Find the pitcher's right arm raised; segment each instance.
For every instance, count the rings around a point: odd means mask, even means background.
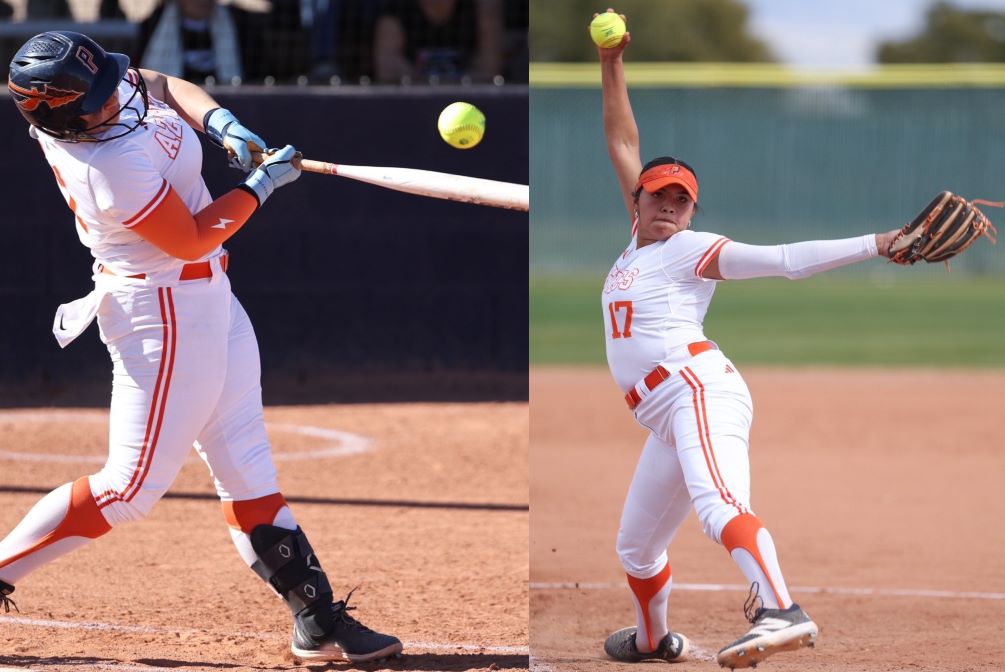
[[[630,42],[630,33],[625,33],[622,41],[618,46],[611,48],[598,48],[601,70],[604,130],[608,152],[614,169],[629,217],[634,219],[635,205],[633,189],[641,169],[642,163],[640,157],[639,133],[629,100],[623,64],[623,52]]]

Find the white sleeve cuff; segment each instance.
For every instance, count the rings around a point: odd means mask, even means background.
[[[836,240],[810,241],[774,246],[758,246],[732,242],[724,246],[719,254],[719,273],[725,279],[744,279],[779,276],[794,279],[805,278],[817,273],[865,260],[878,255],[874,233],[858,237]]]

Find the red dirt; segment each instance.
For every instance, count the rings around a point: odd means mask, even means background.
[[[1005,445],[999,422],[1005,387],[1004,372],[804,369],[794,370],[751,369],[744,371],[756,405],[751,444],[753,507],[772,532],[791,592],[822,628],[816,649],[776,655],[764,664],[775,670],[1000,670],[1005,659],[1005,530],[1000,482],[1005,469]],[[532,667],[543,672],[590,672],[625,666],[605,659],[601,644],[612,630],[634,624],[634,614],[614,545],[622,502],[644,439],[606,370],[534,369],[531,376],[531,587]],[[706,539],[692,515],[669,549],[676,588],[670,600],[670,626],[691,638],[703,659],[674,665],[673,670],[714,670],[714,652],[743,633],[744,578],[721,547]],[[687,584],[731,584],[719,591],[697,591]],[[920,590],[948,591],[950,598],[916,594]],[[843,594],[833,590],[871,588],[873,593]],[[555,587],[566,583],[581,584],[580,588]],[[993,593],[982,599],[969,593]]]
[[[490,403],[275,407],[265,410],[270,426],[301,424],[350,432],[375,439],[373,451],[358,455],[277,462],[286,498],[332,498],[343,503],[293,503],[293,509],[312,542],[338,596],[361,584],[352,601],[360,621],[403,639],[406,656],[382,665],[360,665],[367,670],[528,670],[528,523],[527,502],[527,404]],[[19,582],[14,596],[22,613],[0,614],[4,646],[0,651],[0,665],[39,670],[295,670],[289,651],[290,614],[283,604],[241,561],[231,542],[218,502],[164,498],[147,520],[118,528],[83,549],[47,565]],[[107,414],[99,411],[0,411],[0,450],[97,458],[99,463],[41,462],[0,456],[0,535],[11,529],[40,495],[5,492],[4,486],[50,488],[100,468],[106,448]],[[207,470],[193,452],[171,493],[213,493]],[[334,442],[270,429],[276,456],[328,446]],[[111,625],[118,629],[85,629],[88,623]],[[480,504],[510,505],[494,509]]]

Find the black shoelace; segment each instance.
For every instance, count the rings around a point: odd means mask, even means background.
[[[764,603],[759,593],[759,583],[755,581],[751,585],[750,591],[744,605],[744,613],[747,620],[751,623],[755,623],[757,618],[764,609]]]
[[[346,612],[357,609],[354,607],[349,607],[348,602],[352,595],[359,586],[355,586],[344,599],[333,605],[336,612],[336,617],[342,620],[347,626],[358,630],[362,632],[374,632],[351,616]]]
[[[12,605],[19,614],[19,610],[16,604],[8,595],[4,593],[0,593],[0,602],[3,606],[5,614],[10,612],[10,608]]]

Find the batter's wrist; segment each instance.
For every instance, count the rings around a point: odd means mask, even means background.
[[[257,169],[252,171],[244,181],[237,187],[246,191],[254,196],[258,202],[259,207],[264,204],[268,197],[273,193],[275,186],[272,180],[264,170]]]
[[[204,115],[203,124],[206,133],[214,143],[221,147],[224,147],[223,140],[230,125],[237,122],[236,117],[227,109],[218,107],[211,110]]]

